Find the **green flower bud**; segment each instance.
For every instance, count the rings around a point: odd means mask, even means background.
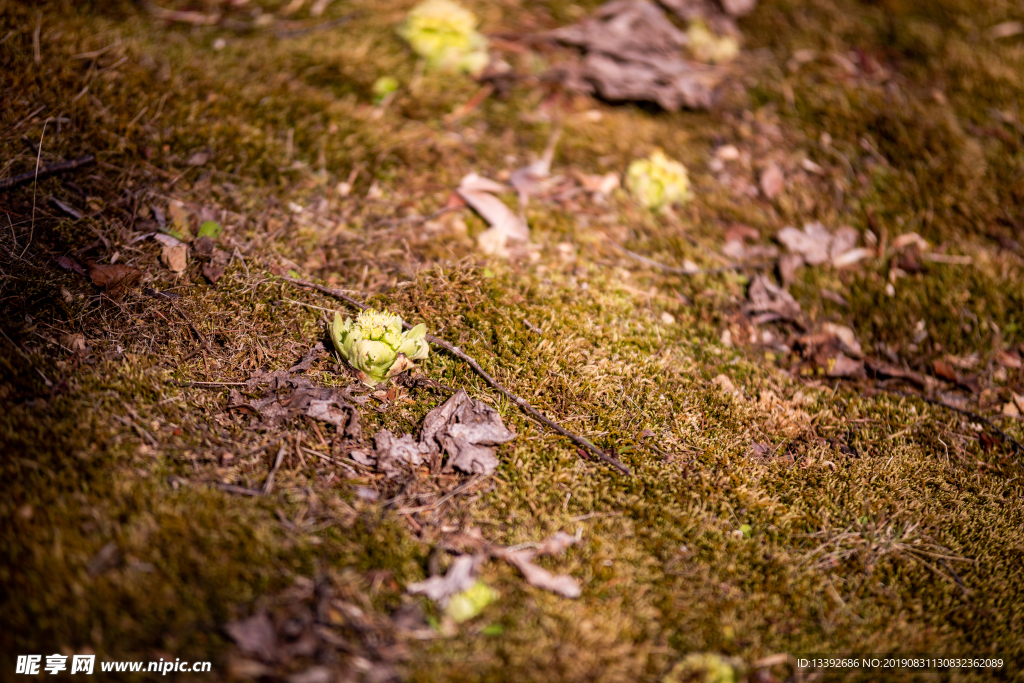
[[[376,103],[382,102],[387,96],[396,91],[399,87],[399,83],[397,79],[391,76],[381,76],[373,83],[372,90]]]
[[[673,667],[671,671],[662,679],[662,683],[680,683],[692,681],[698,681],[702,683],[736,683],[738,678],[736,669],[740,662],[736,660],[726,658],[714,653],[691,653]]]
[[[497,600],[498,596],[497,592],[482,580],[477,580],[470,588],[451,597],[444,613],[456,622],[461,623],[469,620],[480,614],[486,606]]]
[[[451,71],[461,71],[475,75],[483,71],[489,60],[486,37],[476,31],[477,19],[471,12],[451,0],[425,0],[411,10],[399,33],[421,57],[425,58],[431,67]]]
[[[389,312],[368,309],[359,313],[355,321],[348,319],[343,320],[337,312],[330,328],[332,341],[340,356],[351,366],[359,371],[360,379],[369,386],[375,386],[389,378],[413,367],[412,361],[428,358],[429,346],[426,340],[426,326],[422,323],[403,333],[403,323],[400,317]]]
[[[713,64],[719,64],[731,61],[737,57],[740,51],[739,42],[736,37],[728,35],[719,36],[712,32],[703,20],[697,19],[690,24],[686,31],[689,51],[697,61]]]
[[[690,198],[688,173],[686,169],[680,162],[668,159],[660,149],[654,151],[649,158],[636,160],[631,163],[627,171],[625,182],[627,188],[637,199],[642,204],[653,211],[675,203],[685,203]]]

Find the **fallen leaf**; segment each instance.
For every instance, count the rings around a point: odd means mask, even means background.
[[[986,32],[991,39],[997,40],[1015,36],[1024,33],[1024,23],[1017,21],[1007,21],[991,26]]]
[[[85,277],[87,274],[86,270],[75,260],[67,256],[61,256],[57,261],[58,265],[65,270],[70,270]]]
[[[391,431],[385,429],[378,432],[375,436],[375,452],[377,468],[389,478],[395,478],[422,464],[429,449],[421,445],[409,433],[397,438]]]
[[[492,227],[480,238],[481,249],[490,254],[503,255],[505,246],[508,241],[517,241],[524,242],[529,240],[529,229],[525,222],[492,193],[503,192],[507,187],[471,172],[462,181],[456,193]]]
[[[834,263],[848,252],[855,248],[859,238],[859,234],[856,229],[849,226],[842,226],[832,236],[829,246],[829,259]]]
[[[468,589],[475,583],[477,570],[487,556],[483,555],[463,555],[456,558],[444,576],[434,576],[423,581],[409,584],[406,591],[412,594],[422,594],[444,607],[451,597]]]
[[[799,305],[791,295],[783,288],[776,285],[764,275],[759,275],[754,278],[748,291],[750,303],[747,307],[748,312],[773,314],[783,319],[798,320],[803,316]]]
[[[775,236],[792,254],[799,255],[807,264],[816,265],[830,262],[837,267],[849,266],[871,255],[869,250],[856,248],[859,235],[855,229],[847,226],[842,227],[833,234],[819,222],[806,223],[802,231],[790,226],[784,228]]]
[[[80,333],[65,334],[61,339],[62,344],[76,354],[84,357],[89,354],[85,336]]]
[[[161,255],[160,257],[163,264],[171,271],[175,273],[179,273],[185,270],[188,262],[187,257],[188,250],[187,246],[183,244],[171,246],[166,245],[162,247]]]
[[[191,241],[192,237],[191,220],[191,213],[182,201],[173,200],[169,202],[167,212],[171,219],[171,225],[169,231],[172,236],[181,240]]]
[[[538,554],[536,550],[525,549],[516,551],[505,551],[499,555],[518,569],[530,585],[557,593],[569,598],[579,598],[582,592],[578,582],[572,577],[568,575],[556,575],[532,562]]]
[[[202,274],[211,284],[216,284],[223,275],[226,269],[222,266],[209,263],[203,265]]]
[[[951,364],[943,360],[935,360],[933,363],[933,369],[936,376],[953,383],[957,383],[959,378],[955,370]]]
[[[576,176],[584,190],[588,192],[607,196],[614,190],[620,187],[621,181],[619,174],[613,172],[609,172],[604,175],[577,173]]]
[[[274,661],[277,656],[278,640],[273,624],[266,612],[261,612],[247,619],[230,622],[224,625],[225,630],[244,654],[256,657],[267,662]]]
[[[771,456],[775,455],[776,448],[767,443],[754,442],[750,446],[747,452],[747,456],[765,459]]]
[[[518,193],[521,208],[526,206],[529,198],[550,175],[550,168],[558,140],[561,135],[561,127],[556,127],[550,136],[549,141],[541,157],[536,161],[526,166],[513,171],[508,181]]]
[[[804,367],[833,378],[846,378],[863,377],[865,373],[864,362],[858,359],[861,355],[861,347],[851,328],[831,323],[824,323],[817,332],[799,337],[794,345],[795,350],[799,352],[805,363]]]
[[[826,334],[836,337],[841,343],[844,351],[858,357],[862,355],[862,348],[853,330],[849,327],[829,322],[826,322],[821,325],[821,331]]]
[[[935,379],[924,374],[870,357],[865,357],[865,367],[875,376],[883,378],[892,378],[905,380],[921,388],[930,393],[936,390],[940,385]]]
[[[849,358],[839,351],[830,361],[826,367],[826,376],[833,378],[851,378],[864,376],[864,365],[863,361]]]
[[[205,151],[200,151],[192,154],[185,162],[188,166],[202,166],[208,163],[211,157],[210,153]]]
[[[796,271],[804,265],[804,258],[799,254],[783,254],[779,260],[779,270],[780,278],[784,287],[786,287],[796,280]]]
[[[928,242],[918,233],[911,232],[902,234],[894,238],[892,245],[894,250],[902,250],[912,245],[921,251],[926,251],[929,246]]]
[[[798,254],[810,265],[818,265],[829,261],[829,249],[832,237],[826,228],[819,222],[806,223],[802,231],[792,227],[785,227],[778,233],[777,238],[790,252]]]
[[[672,24],[662,9],[647,0],[614,0],[598,8],[593,15],[576,24],[551,31],[546,35],[560,42],[577,47],[584,53],[580,63],[563,66],[558,73],[568,89],[589,94],[597,94],[611,101],[652,101],[667,110],[677,110],[683,107],[706,108],[711,106],[715,90],[728,73],[725,69],[693,63],[683,57],[683,51],[689,43],[686,35]]]
[[[494,453],[494,447],[512,440],[517,435],[505,427],[498,412],[486,404],[470,398],[464,389],[460,389],[442,405],[430,411],[424,419],[420,440],[430,454],[447,453],[449,457],[444,468],[445,472],[455,469],[470,473],[492,474],[499,463]]]
[[[307,353],[299,363],[288,369],[288,373],[297,373],[307,371],[315,361],[325,355],[326,350],[322,342],[318,342]]]
[[[303,671],[289,675],[287,679],[287,683],[330,683],[335,679],[334,672],[331,668],[323,666],[313,666]]]
[[[1022,367],[1022,361],[1021,356],[1014,351],[1009,351],[1003,350],[996,354],[996,362],[1005,367],[1013,369],[1018,369]]]
[[[857,263],[872,256],[873,252],[869,249],[863,248],[853,248],[833,258],[833,265],[838,268],[843,268]]]
[[[536,551],[538,556],[556,556],[560,555],[568,548],[577,542],[577,538],[565,532],[559,531],[552,535],[537,546]]]
[[[347,389],[315,386],[310,380],[300,377],[292,377],[290,371],[283,370],[272,372],[258,370],[247,380],[247,389],[252,392],[260,384],[266,385],[263,398],[248,403],[236,389],[229,393],[227,410],[243,410],[260,417],[259,427],[274,428],[301,414],[336,426],[338,434],[351,439],[358,439],[361,433],[359,412],[349,401],[354,400]]]
[[[760,176],[760,188],[765,197],[770,200],[775,198],[784,188],[784,177],[781,168],[774,162],[770,162]]]
[[[1001,414],[1005,416],[1014,417],[1018,417],[1022,414],[1020,410],[1014,402],[1006,402],[1002,407]]]
[[[138,283],[142,275],[141,270],[122,264],[113,264],[107,265],[90,262],[88,265],[90,277],[95,285],[102,287],[113,298],[121,297],[126,289]]]
[[[216,243],[214,239],[208,236],[200,236],[195,239],[192,244],[193,251],[197,256],[210,257],[213,255],[215,249]]]

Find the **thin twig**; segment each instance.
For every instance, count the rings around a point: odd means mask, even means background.
[[[489,478],[489,475],[476,474],[471,479],[460,485],[432,503],[428,505],[416,507],[398,508],[399,514],[407,514],[427,512],[435,510],[439,508],[450,499],[467,491],[472,488],[477,484]]]
[[[269,495],[272,490],[275,476],[283,461],[283,459],[286,449],[285,444],[282,443],[276,456],[275,461],[262,488],[262,495]]]
[[[646,265],[674,274],[691,276],[718,273],[737,270],[769,267],[774,264],[765,262],[761,263],[740,264],[734,263],[719,267],[691,269],[675,267],[660,263],[626,248],[606,236],[607,241],[628,256]]]
[[[235,485],[218,482],[214,482],[215,487],[226,492],[240,495],[244,495],[256,497],[261,495],[260,491],[247,488]]]
[[[37,171],[28,172],[6,179],[0,180],[0,191],[5,191],[34,180],[43,178],[77,169],[77,168],[95,163],[95,158],[92,154],[76,159],[40,167]]]
[[[632,475],[631,470],[619,460],[609,455],[585,438],[565,429],[539,412],[526,400],[509,391],[482,368],[479,363],[460,349],[444,340],[432,335],[426,335],[426,341],[444,349],[454,356],[465,362],[492,387],[514,403],[524,412],[553,431],[567,438],[577,445],[588,450],[601,460],[628,475]],[[369,307],[339,291],[304,280],[282,276],[281,280],[297,286],[311,288],[343,301],[360,310],[367,310]],[[411,329],[412,325],[403,321],[404,328]]]
[[[310,25],[289,29],[277,29],[275,36],[280,39],[296,37],[308,33],[333,28],[349,22],[358,16],[360,12],[352,12],[336,18]]]

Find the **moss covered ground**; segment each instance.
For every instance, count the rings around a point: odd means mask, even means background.
[[[985,416],[1020,442],[1022,418],[1001,413],[1024,388],[1024,370],[996,362],[1000,352],[1024,351],[1024,122],[1024,38],[1010,30],[1021,9],[1011,2],[767,0],[739,23],[747,41],[734,86],[713,111],[669,113],[569,96],[532,76],[452,117],[481,87],[468,77],[423,71],[395,32],[412,3],[336,0],[320,19],[269,0],[244,4],[217,27],[164,21],[136,2],[0,2],[0,178],[93,153],[93,166],[0,193],[0,465],[2,476],[0,671],[9,679],[17,654],[94,653],[106,660],[209,659],[215,680],[259,674],[280,680],[318,663],[311,653],[255,669],[222,629],[226,622],[299,603],[324,587],[363,616],[337,622],[348,644],[319,659],[341,679],[658,681],[688,653],[733,656],[738,676],[757,681],[813,679],[794,665],[797,652],[1001,656],[1000,672],[828,672],[828,680],[1024,680],[1024,513],[1021,456],[974,419],[915,397],[914,387],[800,376],[778,345],[793,328],[768,325],[772,343],[741,312],[753,269],[682,276],[631,258],[610,241],[665,264],[720,267],[724,231],[735,222],[754,227],[765,245],[780,227],[817,220],[873,233],[879,252],[854,268],[804,267],[790,288],[812,326],[828,320],[854,329],[866,353],[930,374],[936,359],[952,358],[978,391],[945,387],[941,399]],[[296,420],[273,432],[250,428],[251,418],[226,409],[230,387],[258,370],[288,369],[324,336],[323,320],[343,303],[281,281],[288,271],[390,308],[467,351],[510,390],[627,463],[632,477],[582,457],[573,445],[533,423],[457,359],[435,352],[422,374],[492,403],[520,436],[502,449],[496,475],[431,508],[466,478],[422,472],[399,487],[343,463],[346,447],[324,426]],[[694,200],[668,215],[645,212],[620,190],[601,202],[580,194],[529,205],[534,255],[503,260],[481,256],[473,239],[486,225],[466,210],[426,221],[469,170],[496,178],[540,155],[557,121],[564,128],[552,170],[559,174],[617,172],[658,146],[690,168]],[[537,541],[561,529],[582,539],[565,556],[540,562],[581,581],[583,596],[574,601],[528,586],[512,567],[489,562],[482,576],[501,596],[472,622],[410,635],[389,625],[392,615],[419,604],[434,624],[437,609],[403,587],[449,565],[450,552],[472,530],[503,546]],[[556,56],[527,50],[514,37],[576,20],[596,5],[511,0],[469,3],[486,33],[505,36],[503,57],[521,74]],[[211,286],[197,258],[179,275],[164,267],[152,233],[175,200],[222,224],[226,274]],[[361,407],[365,433],[413,430],[444,393],[423,386]],[[141,285],[107,294],[60,258],[138,267]],[[890,268],[895,239],[916,231],[943,257],[916,268]],[[772,202],[745,191],[769,159],[787,169],[787,187]],[[352,381],[334,359],[322,359],[308,373],[320,384],[344,386]],[[714,149],[728,143],[742,150],[729,186],[715,169]],[[260,489],[280,442],[288,451],[267,496],[236,495],[230,488]],[[393,99],[377,106],[372,83],[386,74],[401,84]],[[212,12],[216,3],[180,3],[176,9]]]

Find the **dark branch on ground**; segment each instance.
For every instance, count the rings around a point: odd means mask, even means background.
[[[77,159],[48,165],[26,173],[0,180],[0,191],[5,191],[29,182],[45,178],[54,175],[71,171],[83,166],[85,166],[95,163],[95,158],[92,154]]]

